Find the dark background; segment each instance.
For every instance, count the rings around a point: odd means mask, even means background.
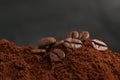
[[[6,38],[7,39],[13,41],[18,45],[26,45],[31,44],[35,47],[38,43],[39,41],[42,37],[51,36],[56,37],[57,40],[64,39],[69,31],[77,30],[78,31],[82,31],[86,30],[90,32],[91,36],[91,38],[96,38],[102,40],[107,43],[110,49],[114,51],[120,52],[120,43],[119,45],[120,37],[120,28],[119,30],[120,24],[120,0],[18,0],[0,0],[0,39]]]

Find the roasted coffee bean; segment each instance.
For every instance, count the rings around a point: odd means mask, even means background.
[[[68,48],[77,48],[75,49],[80,48],[83,46],[80,44],[71,43],[67,42],[64,42],[64,46]]]
[[[82,42],[78,39],[68,38],[64,40],[66,41],[65,42],[75,43],[82,44]]]
[[[42,38],[39,43],[38,48],[43,48],[50,45],[55,43],[56,41],[57,40],[53,37],[44,37],[46,38]]]
[[[57,54],[60,59],[63,59],[65,56],[65,54],[63,50],[61,49],[54,49],[52,52]]]
[[[65,40],[63,45],[68,48],[78,48],[82,47],[82,42],[78,39],[69,38],[65,39]]]
[[[44,49],[32,49],[31,52],[34,53],[45,53],[47,51]]]
[[[51,47],[56,47],[63,44],[64,42],[64,40],[62,40],[57,42]]]
[[[93,39],[92,42],[92,46],[96,49],[102,51],[104,51],[108,49],[107,44],[106,44],[102,41],[97,39]]]
[[[87,40],[89,37],[90,36],[88,31],[83,31],[79,33],[79,39],[82,41]]]
[[[73,38],[78,39],[79,35],[80,34],[76,31],[71,31],[73,32],[68,33],[67,38]]]
[[[103,41],[96,39],[92,39],[92,43],[93,42],[100,45],[106,46],[108,45],[103,42]]]
[[[65,58],[65,54],[63,50],[59,49],[54,49],[53,51],[49,52],[50,57],[51,61],[60,61]]]
[[[49,52],[51,61],[53,62],[54,61],[61,61],[61,60],[57,55],[52,52]]]

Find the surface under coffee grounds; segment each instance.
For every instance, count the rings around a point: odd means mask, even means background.
[[[47,52],[34,54],[30,51],[34,49],[31,45],[25,46],[18,46],[13,42],[9,41],[5,39],[0,40],[0,80],[120,80],[120,54],[112,51],[108,49],[104,51],[100,51],[94,48],[91,43],[92,39],[88,38],[90,39],[85,40],[81,43],[85,44],[81,47],[76,49],[74,48],[68,48],[64,46],[61,44],[55,47],[50,47],[50,49],[48,49],[45,51]],[[63,50],[65,54],[65,58],[62,60],[58,62],[51,62],[50,56],[46,54],[55,49],[59,49]]]

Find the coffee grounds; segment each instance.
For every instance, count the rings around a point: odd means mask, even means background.
[[[44,54],[37,54],[31,53],[31,50],[34,48],[30,45],[26,46],[18,46],[14,43],[5,39],[1,39],[3,40],[0,40],[0,80],[120,80],[120,54],[115,52],[113,52],[110,50],[103,51],[99,51],[95,49],[91,46],[91,44],[90,40],[87,40],[83,42],[84,44],[81,48],[77,49],[75,49],[65,48],[64,46],[60,45],[51,49],[61,49],[65,52],[66,56],[62,61],[58,62],[51,62],[51,61],[48,55],[44,56],[42,55]]]

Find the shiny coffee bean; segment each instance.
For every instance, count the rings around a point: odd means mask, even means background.
[[[33,49],[32,48],[31,53],[45,53],[47,51],[44,49]]]
[[[46,38],[42,38],[39,43],[38,48],[43,48],[50,45],[55,43],[56,41],[57,40],[53,37],[44,37]]]
[[[67,38],[71,38],[78,39],[79,35],[80,34],[76,31],[71,31],[73,32],[68,33]]]
[[[54,49],[53,51],[49,52],[50,57],[51,61],[60,61],[65,58],[65,54],[63,50],[59,49]]]
[[[73,49],[81,48],[83,46],[80,44],[71,43],[67,42],[66,43],[65,41],[63,45],[68,48],[75,48]]]
[[[58,41],[51,47],[56,47],[62,45],[64,42],[64,40],[60,40],[62,41]]]
[[[83,31],[79,33],[79,39],[82,41],[87,40],[90,36],[88,31]]]
[[[97,39],[93,39],[92,42],[92,46],[96,49],[102,51],[104,51],[108,49],[107,44],[106,44],[102,41]]]
[[[67,38],[66,37],[65,42],[74,43],[82,44],[82,43],[79,39]]]

